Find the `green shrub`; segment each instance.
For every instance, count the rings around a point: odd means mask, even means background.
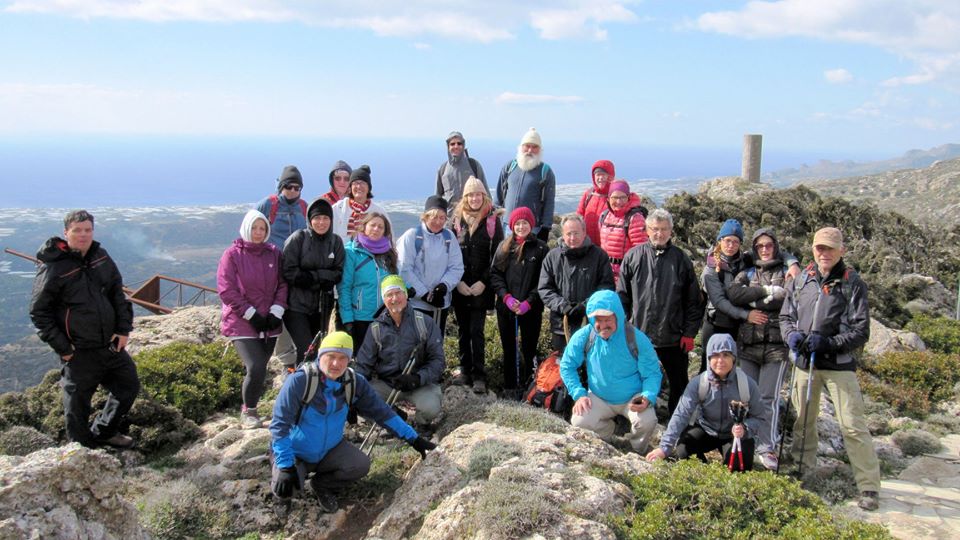
[[[24,456],[41,449],[55,446],[55,442],[49,435],[42,433],[31,427],[25,426],[14,426],[0,433],[0,454],[5,455]]]
[[[213,412],[227,408],[239,406],[241,402],[241,386],[244,370],[235,348],[229,347],[224,355],[224,345],[218,342],[202,345],[177,342],[168,345],[140,352],[136,357],[137,368],[144,391],[150,396],[176,408],[187,418],[200,424]]]
[[[845,463],[838,463],[834,467],[817,467],[812,470],[804,471],[804,476],[802,480],[802,487],[818,495],[829,504],[836,504],[857,496],[859,492],[856,485],[852,469]]]
[[[145,495],[138,505],[141,524],[158,539],[215,538],[234,538],[231,526],[228,502],[211,496],[188,479],[178,479],[162,485]]]
[[[917,418],[922,418],[931,412],[932,407],[939,403],[952,399],[954,386],[960,379],[960,355],[928,352],[888,352],[882,354],[872,362],[864,363],[864,369],[859,372],[860,381],[864,392],[874,399],[889,404],[901,413]]]
[[[509,539],[525,537],[534,532],[542,530],[557,522],[563,516],[559,505],[548,499],[546,489],[536,485],[532,472],[520,469],[511,469],[495,476],[484,483],[482,490],[464,521],[466,536],[476,537],[480,531],[485,531],[485,537],[496,539]]]
[[[944,317],[933,317],[926,315],[916,315],[906,326],[906,330],[917,333],[930,350],[948,354],[960,354],[960,321]]]
[[[940,450],[941,444],[938,438],[934,435],[926,431],[918,429],[909,429],[907,430],[898,431],[892,435],[892,440],[901,450],[906,456],[914,456],[929,453],[934,453]]]
[[[883,526],[845,520],[832,514],[824,503],[817,496],[804,490],[793,480],[763,472],[732,474],[720,463],[703,464],[696,460],[685,460],[677,463],[661,463],[651,473],[630,477],[630,486],[636,499],[623,515],[608,516],[608,521],[620,538],[641,539],[712,538],[808,538],[885,539],[891,537]]]
[[[521,455],[521,450],[517,445],[493,438],[485,440],[478,443],[472,448],[468,466],[468,476],[472,479],[480,479],[485,480],[489,475],[491,469],[512,458]]]

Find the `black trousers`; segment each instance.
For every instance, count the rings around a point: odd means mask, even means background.
[[[525,389],[531,377],[533,361],[537,351],[537,346],[540,338],[543,310],[536,311],[532,310],[521,316],[517,316],[505,306],[502,302],[498,302],[496,307],[498,326],[503,354],[503,361],[502,366],[504,383],[503,388],[508,390],[517,388]],[[521,340],[519,370],[517,363],[516,330],[518,324]]]
[[[485,342],[484,329],[486,318],[486,309],[469,306],[465,301],[458,302],[455,293],[453,306],[458,328],[459,361],[462,374],[472,380],[486,380],[485,371]]]
[[[685,459],[693,455],[697,456],[701,461],[706,462],[705,453],[715,450],[721,450],[723,454],[724,464],[728,464],[730,459],[730,450],[733,440],[732,436],[721,438],[710,435],[698,425],[687,427],[681,435],[673,454],[676,459]],[[741,439],[743,463],[743,470],[748,471],[753,469],[754,439],[745,437]],[[735,469],[740,470],[739,459],[735,456]]]
[[[249,409],[255,409],[263,393],[265,385],[267,363],[274,349],[277,338],[269,338],[265,339],[235,339],[233,344],[245,367],[245,375],[242,385],[242,396],[243,404]]]
[[[351,323],[351,331],[350,333],[353,340],[353,347],[354,357],[355,357],[365,338],[368,329],[372,322],[373,321],[363,321],[355,320]]]
[[[715,334],[720,334],[725,333],[731,335],[735,342],[738,338],[739,326],[729,327],[716,325],[711,322],[705,316],[701,332],[702,349],[701,356],[701,363],[699,373],[703,373],[707,368],[707,345],[710,338]]]
[[[117,433],[119,425],[134,403],[140,388],[136,367],[126,350],[115,352],[105,348],[76,350],[70,362],[62,362],[61,379],[67,434],[70,439],[88,447],[95,447],[99,441],[108,439]],[[100,384],[109,392],[106,403],[91,425],[89,421],[92,397]]]
[[[309,314],[286,310],[284,314],[283,319],[285,325],[297,350],[296,366],[303,362],[306,351],[314,337],[321,330],[328,327],[324,324],[329,322],[329,313],[325,317],[323,313],[319,312]]]
[[[676,408],[679,401],[689,381],[688,371],[688,366],[689,362],[687,354],[678,345],[667,347],[656,347],[655,350],[662,366],[666,373],[669,390],[668,395],[668,411],[671,416]]]

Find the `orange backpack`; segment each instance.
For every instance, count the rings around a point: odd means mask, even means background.
[[[562,353],[554,351],[537,366],[535,375],[524,397],[525,402],[536,407],[542,407],[547,410],[565,417],[569,415],[572,405],[568,392],[561,378],[559,360]]]

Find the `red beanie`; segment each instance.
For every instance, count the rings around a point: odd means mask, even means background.
[[[509,219],[509,227],[512,232],[515,224],[518,220],[526,220],[533,229],[536,225],[536,220],[531,210],[526,207],[518,207],[511,212]]]
[[[592,179],[594,170],[598,168],[605,170],[612,178],[616,176],[614,164],[608,160],[598,160],[592,165],[590,173]]]

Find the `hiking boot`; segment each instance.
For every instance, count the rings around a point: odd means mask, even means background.
[[[777,470],[778,464],[779,464],[777,454],[773,452],[767,452],[759,454],[760,461],[765,469],[773,471]]]
[[[259,416],[256,409],[242,409],[240,416],[241,429],[254,429],[262,427],[262,420]]]
[[[879,507],[879,494],[875,491],[863,491],[858,502],[858,507],[866,511],[876,511]]]
[[[96,441],[100,444],[122,449],[131,448],[134,444],[134,440],[132,437],[119,433],[117,433],[109,438]]]
[[[472,385],[473,392],[477,394],[487,394],[487,387],[485,381],[481,380],[475,380]]]
[[[312,484],[314,495],[317,500],[320,510],[325,513],[334,513],[338,511],[339,507],[336,496],[329,490]]]
[[[473,383],[470,377],[462,372],[454,376],[451,380],[451,385],[462,386],[469,386]]]

